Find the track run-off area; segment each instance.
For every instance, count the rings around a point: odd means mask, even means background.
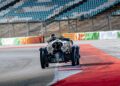
[[[73,66],[75,67],[70,66],[70,63],[65,64],[63,63],[51,64],[49,68],[43,69],[42,70],[40,65],[39,48],[46,45],[42,44],[33,45],[17,46],[4,46],[0,47],[0,86],[51,86],[49,85],[56,86],[120,86],[120,41],[119,39],[117,40],[105,40],[85,41],[75,41],[74,44],[76,44],[80,46],[80,54],[81,56],[80,61],[80,65],[78,66]]]

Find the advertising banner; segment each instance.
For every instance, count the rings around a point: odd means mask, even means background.
[[[20,41],[19,38],[15,38],[14,41],[14,45],[20,45]]]
[[[77,40],[77,34],[75,33],[65,33],[62,35],[66,38],[68,38],[72,40]]]
[[[1,37],[0,40],[0,47],[2,45],[1,41]]]
[[[100,40],[105,39],[117,39],[117,31],[108,31],[106,32],[99,32],[100,34],[100,39],[99,37]]]
[[[0,41],[0,45],[19,45],[28,44],[32,44],[43,43],[44,41],[44,40],[43,36],[32,36],[34,37],[30,36],[32,37],[23,37],[9,38],[1,38]]]
[[[39,43],[43,43],[43,37],[41,36],[36,37],[38,36],[34,37],[27,37],[19,38],[20,42],[20,44],[32,44]]]
[[[98,40],[99,38],[99,32],[86,32],[85,35],[85,40]]]
[[[1,40],[1,44],[4,45],[14,45],[14,42],[15,38],[2,38]]]
[[[117,35],[119,39],[120,37],[120,32],[117,32]]]
[[[82,33],[77,33],[77,40],[98,40],[99,38],[99,32],[86,32]]]
[[[85,40],[85,33],[77,33],[77,40]]]

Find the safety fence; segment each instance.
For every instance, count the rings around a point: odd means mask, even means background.
[[[1,47],[3,45],[18,45],[31,44],[43,43],[44,41],[44,37],[42,36],[32,36],[30,37],[23,37],[9,38],[0,38],[0,43]]]
[[[87,32],[73,33],[64,33],[63,36],[67,38],[69,38],[73,40],[97,40],[110,39],[115,39],[120,38],[120,31],[101,31],[99,32]]]

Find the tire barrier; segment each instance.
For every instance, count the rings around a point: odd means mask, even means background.
[[[30,44],[34,44],[43,43],[44,41],[44,37],[42,36],[33,36],[29,37],[23,37],[9,38],[0,38],[0,43],[1,47],[3,45],[19,45]]]

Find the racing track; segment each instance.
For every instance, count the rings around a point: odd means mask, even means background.
[[[53,80],[54,74],[54,68],[50,68],[48,69],[42,70],[40,66],[39,53],[39,49],[40,45],[36,45],[38,46],[22,46],[16,47],[18,46],[8,47],[0,47],[0,86],[45,86]]]
[[[101,40],[97,41],[86,41],[74,42],[77,44],[81,44],[80,47],[81,47],[80,52],[81,50],[81,66],[66,68],[63,63],[61,67],[56,67],[52,65],[50,68],[43,70],[40,68],[39,57],[39,52],[38,50],[41,45],[37,45],[33,46],[33,45],[28,46],[24,46],[16,47],[17,46],[9,47],[0,47],[0,86],[45,86],[49,83],[52,82],[55,77],[55,69],[59,69],[56,71],[62,73],[65,71],[63,70],[67,70],[66,74],[73,70],[75,70],[76,73],[68,76],[62,80],[59,81],[55,84],[53,86],[99,86],[119,86],[120,84],[120,60],[119,61],[120,55],[120,41],[118,40]],[[61,75],[59,77],[57,72],[57,77],[58,79]]]
[[[78,73],[77,73],[62,80],[53,85],[54,86],[120,86],[120,54],[120,45],[119,47],[120,41],[118,40],[104,40],[100,41],[87,41],[81,42],[81,56],[82,54],[81,61],[81,70],[83,70],[82,72]],[[83,43],[85,44],[82,44]],[[90,44],[87,44],[88,43]]]

